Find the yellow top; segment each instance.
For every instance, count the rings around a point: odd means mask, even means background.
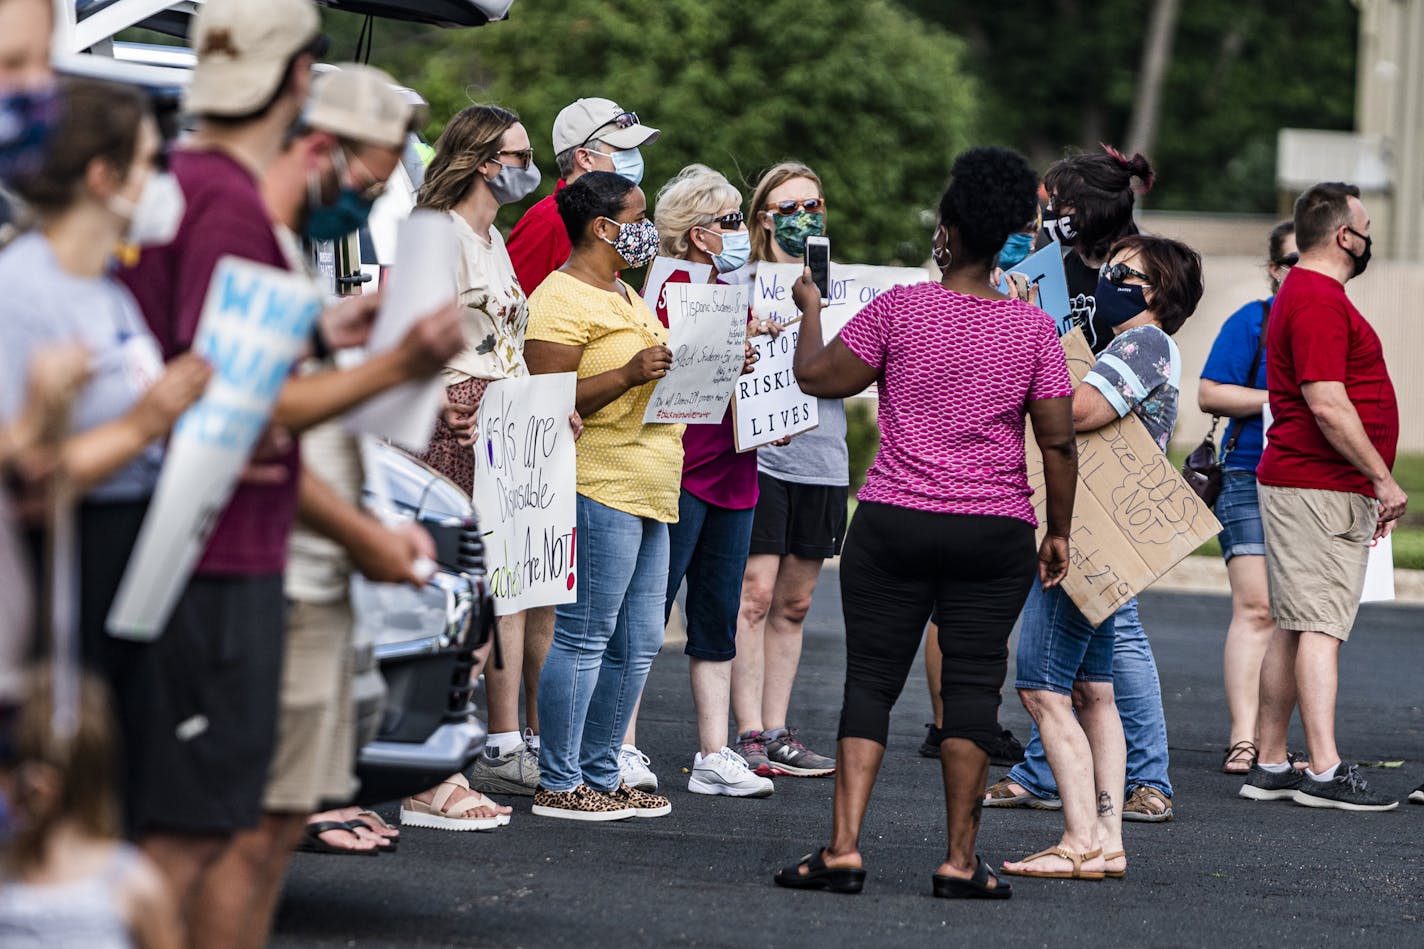
[[[595,501],[623,512],[668,523],[677,522],[683,457],[681,424],[643,424],[643,419],[654,383],[634,387],[584,420],[584,432],[577,444],[577,491]],[[561,271],[554,271],[529,298],[530,316],[526,339],[582,347],[577,373],[580,380],[622,367],[644,348],[668,342],[668,333],[638,294],[622,283],[628,297],[596,288]]]

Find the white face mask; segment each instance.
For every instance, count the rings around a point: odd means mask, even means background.
[[[144,184],[136,204],[132,204],[126,199],[116,196],[110,199],[110,209],[130,219],[125,236],[126,242],[139,246],[160,246],[170,243],[177,235],[186,207],[185,199],[180,185],[171,173],[155,171],[150,173]]]

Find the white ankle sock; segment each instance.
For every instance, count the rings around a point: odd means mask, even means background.
[[[487,739],[485,753],[492,758],[499,758],[510,752],[522,742],[522,737],[518,731],[496,733],[489,735]]]
[[[1339,763],[1323,773],[1317,774],[1307,768],[1306,772],[1307,776],[1316,781],[1322,782],[1330,780],[1334,778],[1338,771]]]
[[[1258,761],[1257,766],[1268,773],[1279,774],[1288,772],[1292,767],[1289,761],[1278,763],[1267,763]]]

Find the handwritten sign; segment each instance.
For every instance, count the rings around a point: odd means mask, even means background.
[[[158,637],[225,507],[295,361],[306,347],[321,304],[316,284],[304,277],[234,257],[223,257],[214,269],[192,348],[211,364],[215,372],[203,396],[182,415],[175,427],[151,504],[106,623],[111,634],[119,638],[148,641]]]
[[[998,289],[1002,292],[1009,292],[1007,274],[1022,274],[1030,286],[1037,289],[1036,300],[1030,301],[1054,318],[1060,338],[1074,327],[1072,319],[1061,245],[1057,242],[1053,242],[1028,257],[1017,265],[1007,269],[1005,278],[1000,282]]]
[[[473,499],[485,539],[486,562],[496,615],[508,615],[533,607],[573,602],[576,596],[576,466],[573,434],[568,419],[575,406],[576,372],[513,378],[490,383],[478,407]]]
[[[445,212],[418,209],[399,225],[398,255],[393,273],[381,282],[386,289],[366,348],[373,355],[396,347],[420,319],[457,298],[456,271],[459,245],[452,218]],[[374,397],[347,415],[346,426],[353,434],[368,434],[390,440],[414,451],[424,451],[432,436],[443,402],[445,387],[439,375],[429,379],[409,382]]]
[[[759,356],[752,373],[738,377],[734,389],[734,432],[737,452],[745,452],[785,437],[811,430],[819,425],[818,400],[803,393],[796,381],[792,368],[796,344],[801,328],[798,323],[788,327],[774,339],[768,335],[752,337],[751,341]]]
[[[1078,435],[1078,480],[1070,538],[1070,570],[1062,585],[1090,623],[1100,624],[1132,597],[1149,586],[1208,539],[1219,533],[1222,526],[1186,483],[1135,415],[1130,414],[1106,426]],[[1046,528],[1046,502],[1042,461],[1030,431],[1026,440],[1029,480],[1042,535]],[[1080,329],[1062,338],[1070,374],[1077,386],[1095,362]]]
[[[830,301],[822,308],[821,318],[824,341],[829,343],[859,310],[882,293],[896,286],[911,285],[929,281],[929,273],[922,268],[886,267],[838,264],[833,262],[830,266]],[[792,300],[791,287],[803,272],[802,264],[779,264],[762,262],[757,265],[752,305],[755,316],[788,325],[800,320],[800,314]]]
[[[713,268],[709,265],[667,256],[659,256],[649,265],[643,291],[644,301],[665,326],[669,326],[668,303],[666,297],[666,289],[669,284],[707,284]]]
[[[670,348],[674,354],[671,370],[654,387],[644,417],[644,423],[720,424],[745,360],[747,289],[739,286],[669,283],[663,289],[668,308]]]

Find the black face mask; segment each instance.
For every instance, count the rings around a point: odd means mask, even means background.
[[[1365,250],[1358,255],[1346,248],[1346,253],[1351,257],[1353,264],[1353,277],[1359,277],[1364,273],[1370,261],[1372,254],[1372,237],[1355,231],[1352,227],[1346,226],[1347,231],[1365,241]]]
[[[1073,214],[1058,214],[1051,212],[1044,218],[1043,225],[1051,240],[1060,242],[1063,246],[1073,246],[1078,242],[1079,234]]]

